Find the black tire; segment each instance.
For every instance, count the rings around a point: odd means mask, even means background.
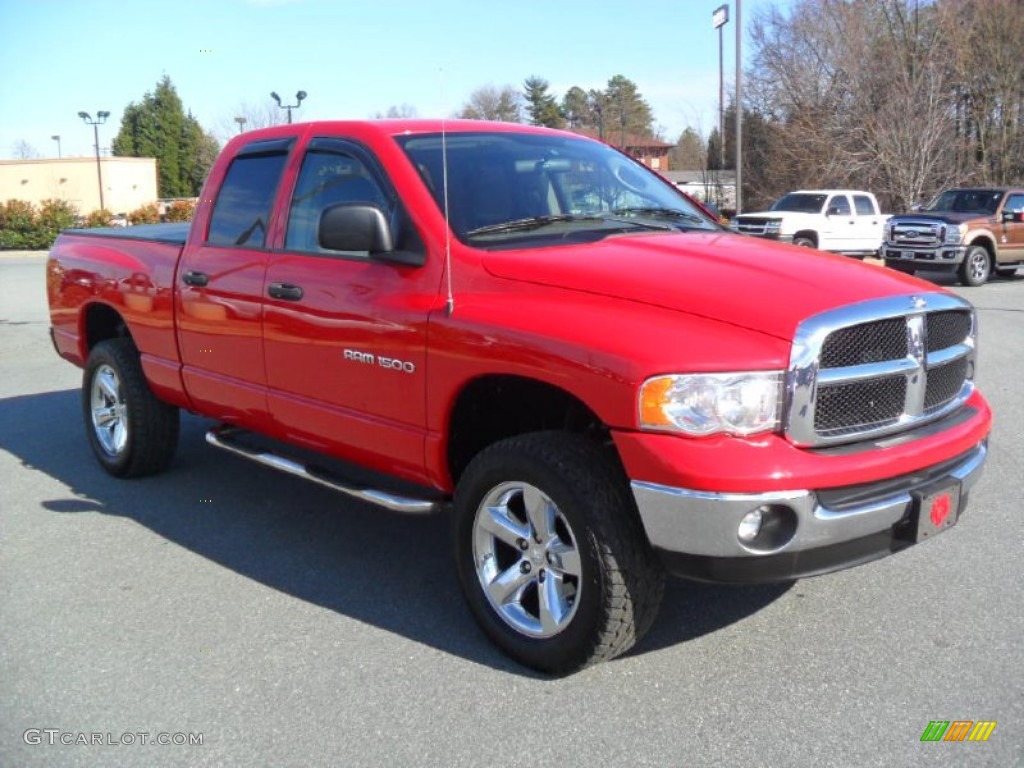
[[[92,449],[102,467],[110,474],[117,477],[139,477],[159,473],[169,465],[176,449],[179,431],[179,409],[157,399],[149,387],[142,370],[137,349],[131,339],[119,338],[99,342],[91,351],[83,375],[82,402],[84,422]]]
[[[564,674],[600,661],[611,659],[629,650],[651,626],[658,611],[664,588],[664,573],[644,534],[622,467],[591,441],[569,433],[538,432],[505,439],[487,448],[474,458],[459,481],[454,503],[454,547],[458,574],[468,605],[485,633],[506,653],[524,665],[551,674]],[[534,550],[545,550],[538,539],[519,543],[520,552],[509,542],[502,543],[477,524],[477,514],[488,515],[493,508],[487,499],[497,493],[507,494],[509,518],[515,514],[516,493],[525,487],[541,493],[556,523],[550,527],[575,555],[579,573],[574,582],[572,575],[556,576],[552,584],[544,581],[545,568],[556,575],[555,564]],[[501,606],[501,614],[484,588],[485,575],[478,575],[478,564],[487,563],[516,579],[530,557],[536,557],[531,583],[524,585]],[[574,593],[566,600],[565,623],[547,636],[542,636],[541,584]],[[537,620],[534,631],[517,628],[505,616],[520,609],[528,620],[531,599],[535,601]],[[481,537],[495,542],[494,553],[481,558],[478,548]],[[521,509],[517,521],[529,531],[536,531]]]
[[[816,248],[817,246],[816,242],[808,236],[801,235],[794,237],[793,244],[799,247]]]
[[[992,263],[988,252],[983,246],[970,246],[965,255],[958,272],[960,281],[963,285],[975,287],[982,285],[988,281],[992,270]]]

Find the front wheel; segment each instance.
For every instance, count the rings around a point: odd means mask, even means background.
[[[148,386],[139,359],[139,354],[133,342],[126,337],[99,342],[91,351],[83,375],[82,405],[85,424],[91,446],[100,464],[110,474],[119,477],[138,477],[157,473],[166,468],[173,456],[177,444],[179,429],[179,410],[157,399]]]
[[[817,246],[815,242],[812,238],[805,236],[798,236],[793,239],[793,244],[799,247],[816,248]]]
[[[506,439],[482,451],[466,468],[455,495],[454,542],[458,573],[467,602],[485,633],[510,656],[528,666],[548,673],[561,674],[625,653],[647,631],[657,613],[664,586],[664,574],[645,537],[621,468],[595,445],[580,436],[544,431]]]
[[[961,283],[967,286],[979,286],[984,284],[990,277],[992,266],[990,257],[986,249],[980,246],[970,246],[967,251],[959,271],[959,276]]]

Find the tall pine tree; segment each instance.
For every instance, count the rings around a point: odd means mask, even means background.
[[[112,144],[114,156],[153,157],[157,159],[158,181],[158,196],[163,197],[193,197],[198,195],[203,181],[219,150],[216,140],[206,133],[190,113],[186,115],[180,98],[169,77],[165,75],[158,83],[153,92],[147,92],[140,103],[131,102],[124,112],[120,129]]]

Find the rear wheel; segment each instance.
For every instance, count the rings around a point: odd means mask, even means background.
[[[990,256],[985,248],[980,246],[970,246],[967,251],[959,271],[960,282],[967,286],[979,286],[984,284],[990,276],[992,267]]]
[[[91,447],[99,462],[109,474],[119,477],[136,477],[159,473],[170,463],[176,448],[179,430],[179,410],[157,399],[148,386],[140,364],[138,351],[130,339],[120,338],[100,342],[92,349],[84,371],[82,398],[83,414]]]
[[[544,432],[509,438],[482,451],[468,466],[455,493],[455,553],[460,580],[469,606],[486,634],[518,662],[548,673],[560,674],[619,655],[631,648],[654,621],[664,588],[664,574],[647,542],[622,470],[588,439],[564,433]]]

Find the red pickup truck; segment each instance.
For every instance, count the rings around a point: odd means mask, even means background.
[[[560,674],[623,653],[649,628],[657,612],[666,571],[706,581],[751,583],[824,573],[875,559],[935,535],[957,522],[984,465],[992,412],[973,384],[977,323],[970,303],[933,284],[838,257],[729,233],[652,171],[606,145],[565,132],[485,122],[386,121],[297,123],[233,137],[211,170],[192,224],[62,233],[49,258],[47,279],[55,348],[84,371],[82,401],[86,432],[101,466],[115,476],[134,477],[165,470],[176,448],[179,408],[214,419],[210,444],[390,509],[415,513],[451,511],[456,566],[470,610],[493,641],[525,665]]]

